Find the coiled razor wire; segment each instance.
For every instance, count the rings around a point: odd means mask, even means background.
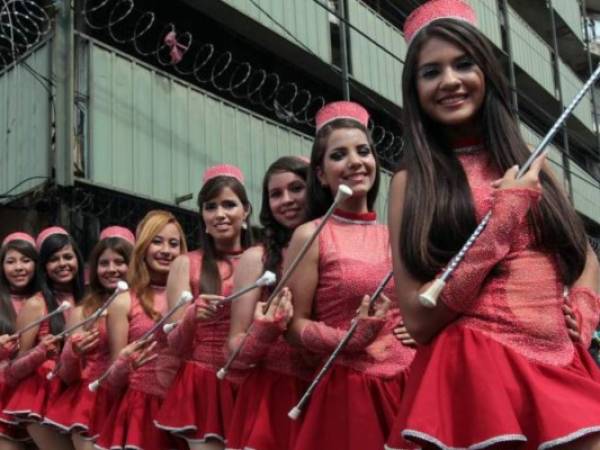
[[[175,72],[183,77],[190,77],[200,85],[209,85],[220,93],[227,93],[232,97],[261,107],[273,114],[281,122],[315,127],[315,114],[326,102],[324,96],[316,95],[294,82],[282,80],[280,74],[255,67],[249,61],[237,61],[231,51],[218,51],[212,43],[195,43],[191,33],[187,31],[179,32],[174,23],[160,24],[154,11],[141,11],[136,8],[134,0],[84,0],[80,12],[87,26],[94,31],[105,32],[116,43],[129,46],[141,57],[155,59],[160,66],[172,68]],[[402,138],[381,126],[369,123],[377,153],[383,161],[393,165],[399,157],[402,147]]]
[[[11,64],[24,54],[44,38],[51,31],[51,19],[44,7],[33,1],[29,0],[0,0],[0,70]]]

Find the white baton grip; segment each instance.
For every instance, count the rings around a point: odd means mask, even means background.
[[[419,295],[419,301],[421,304],[423,306],[431,309],[435,307],[437,303],[437,300],[443,289],[446,283],[440,278],[436,278],[429,288],[425,291]]]

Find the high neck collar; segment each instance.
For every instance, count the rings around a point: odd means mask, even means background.
[[[342,222],[360,224],[372,224],[376,223],[376,212],[371,212],[359,213],[351,212],[340,209],[335,209],[333,215],[336,219]]]
[[[475,153],[481,151],[484,147],[483,142],[481,139],[473,137],[462,137],[451,142],[450,145],[454,152],[458,154],[464,154]]]

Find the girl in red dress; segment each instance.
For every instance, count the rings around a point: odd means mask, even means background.
[[[320,447],[335,450],[381,450],[390,430],[403,390],[403,379],[415,352],[394,336],[394,330],[401,321],[399,310],[386,296],[393,296],[393,283],[389,283],[371,312],[369,306],[369,296],[392,269],[387,227],[376,223],[376,215],[373,210],[378,191],[380,171],[372,140],[367,129],[368,113],[362,106],[351,102],[334,102],[323,107],[316,116],[317,132],[311,157],[308,187],[309,222],[298,227],[292,238],[286,260],[290,261],[313,232],[341,184],[347,184],[353,191],[353,195],[344,201],[334,213],[301,261],[288,284],[293,296],[294,316],[288,335],[312,359],[323,362],[339,343],[355,318],[359,321],[356,332],[314,392],[304,412],[303,422],[294,446],[295,450],[312,450]]]
[[[600,449],[600,384],[597,370],[586,353],[577,351],[563,323],[563,290],[570,285],[572,302],[585,302],[598,323],[598,261],[587,243],[583,225],[540,156],[522,178],[516,179],[517,165],[524,163],[530,155],[510,106],[510,93],[501,68],[486,38],[473,26],[475,14],[469,5],[459,0],[434,0],[423,5],[407,19],[404,32],[409,44],[403,76],[406,140],[402,169],[392,178],[389,220],[398,296],[407,328],[420,345],[411,369],[395,426],[388,443],[390,448],[401,448],[400,435],[430,449]],[[434,309],[423,308],[417,297],[458,251],[489,209],[492,218],[448,281]]]
[[[292,450],[300,421],[291,421],[287,416],[288,411],[295,405],[310,379],[312,371],[304,362],[299,352],[287,343],[283,337],[292,313],[289,290],[282,291],[282,295],[276,298],[267,314],[263,312],[264,301],[272,291],[274,287],[252,290],[233,304],[229,341],[230,351],[235,351],[252,322],[252,332],[247,337],[235,363],[243,365],[253,365],[238,391],[233,417],[227,436],[227,448],[238,450],[249,448],[257,450]],[[297,157],[288,156],[277,159],[267,170],[263,182],[260,219],[264,232],[264,245],[250,248],[243,254],[235,273],[234,290],[238,290],[253,283],[265,270],[269,270],[281,277],[283,257],[294,229],[305,221],[306,185],[308,162]]]
[[[89,327],[89,330],[79,329],[65,342],[56,374],[69,386],[54,399],[46,412],[44,423],[52,425],[65,432],[70,432],[76,450],[93,450],[92,438],[96,437],[102,423],[108,415],[110,403],[110,394],[104,386],[93,392],[88,388],[89,383],[96,379],[107,370],[110,364],[110,354],[106,329],[106,319],[105,315]],[[89,290],[81,305],[76,307],[70,316],[67,327],[81,322],[95,312],[115,290],[119,281],[126,279],[128,266],[134,242],[134,235],[126,228],[114,226],[101,231],[100,239],[90,254],[90,277]]]
[[[226,380],[218,380],[216,372],[225,362],[224,350],[229,329],[231,305],[215,306],[219,299],[232,293],[234,270],[241,254],[251,243],[249,220],[251,208],[243,183],[243,175],[239,168],[228,165],[219,165],[207,169],[204,174],[202,187],[198,196],[198,206],[201,214],[200,229],[201,250],[191,252],[178,258],[169,277],[169,302],[173,305],[183,290],[191,291],[197,300],[173,319],[181,318],[181,322],[169,335],[169,344],[174,351],[185,359],[160,411],[155,417],[157,426],[185,438],[191,449],[222,449],[225,436],[233,410],[236,388],[241,380],[241,373],[233,371]]]
[[[63,387],[60,379],[56,378],[48,380],[46,375],[54,369],[59,353],[59,344],[54,337],[64,329],[66,320],[73,309],[55,315],[20,336],[19,345],[19,364],[29,363],[29,370],[20,374],[22,376],[8,401],[4,406],[4,413],[11,415],[16,420],[27,423],[27,431],[38,446],[48,450],[72,448],[69,439],[40,424],[44,417],[49,403]],[[17,318],[17,329],[21,329],[30,323],[57,309],[64,301],[73,306],[77,305],[83,297],[83,262],[77,246],[69,234],[61,227],[51,227],[42,231],[38,236],[36,242],[39,253],[38,271],[41,275],[41,292],[26,300]]]
[[[9,235],[3,240],[0,252],[0,332],[2,344],[2,357],[0,361],[6,362],[16,354],[17,342],[13,335],[16,330],[16,319],[25,301],[39,290],[36,274],[36,267],[38,256],[33,237],[25,233],[17,232]],[[0,450],[19,450],[23,448],[19,442],[27,440],[28,436],[24,427],[20,427],[7,416],[0,413]],[[0,411],[1,411],[8,400],[14,386],[9,384],[4,369],[0,386]]]
[[[166,283],[170,268],[176,257],[187,250],[184,233],[180,225],[171,213],[159,210],[149,211],[136,229],[136,243],[134,247],[128,273],[129,291],[118,296],[108,309],[107,324],[108,339],[112,363],[107,372],[107,378],[100,384],[113,392],[113,406],[106,416],[95,446],[101,449],[167,450],[181,448],[182,443],[178,442],[167,433],[155,427],[152,419],[159,409],[180,363],[179,357],[171,352],[167,345],[166,337],[161,330],[148,339],[141,339],[169,309],[166,297]]]

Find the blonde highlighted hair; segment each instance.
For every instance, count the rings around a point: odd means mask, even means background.
[[[178,229],[180,236],[180,246],[182,254],[187,252],[187,245],[183,229],[175,217],[169,212],[162,210],[153,210],[146,214],[146,215],[138,225],[136,231],[136,241],[131,258],[128,275],[128,282],[131,290],[136,294],[145,313],[154,320],[160,319],[161,314],[154,310],[154,299],[153,292],[151,288],[151,277],[145,259],[147,250],[155,236],[159,234],[167,224],[174,224]]]

